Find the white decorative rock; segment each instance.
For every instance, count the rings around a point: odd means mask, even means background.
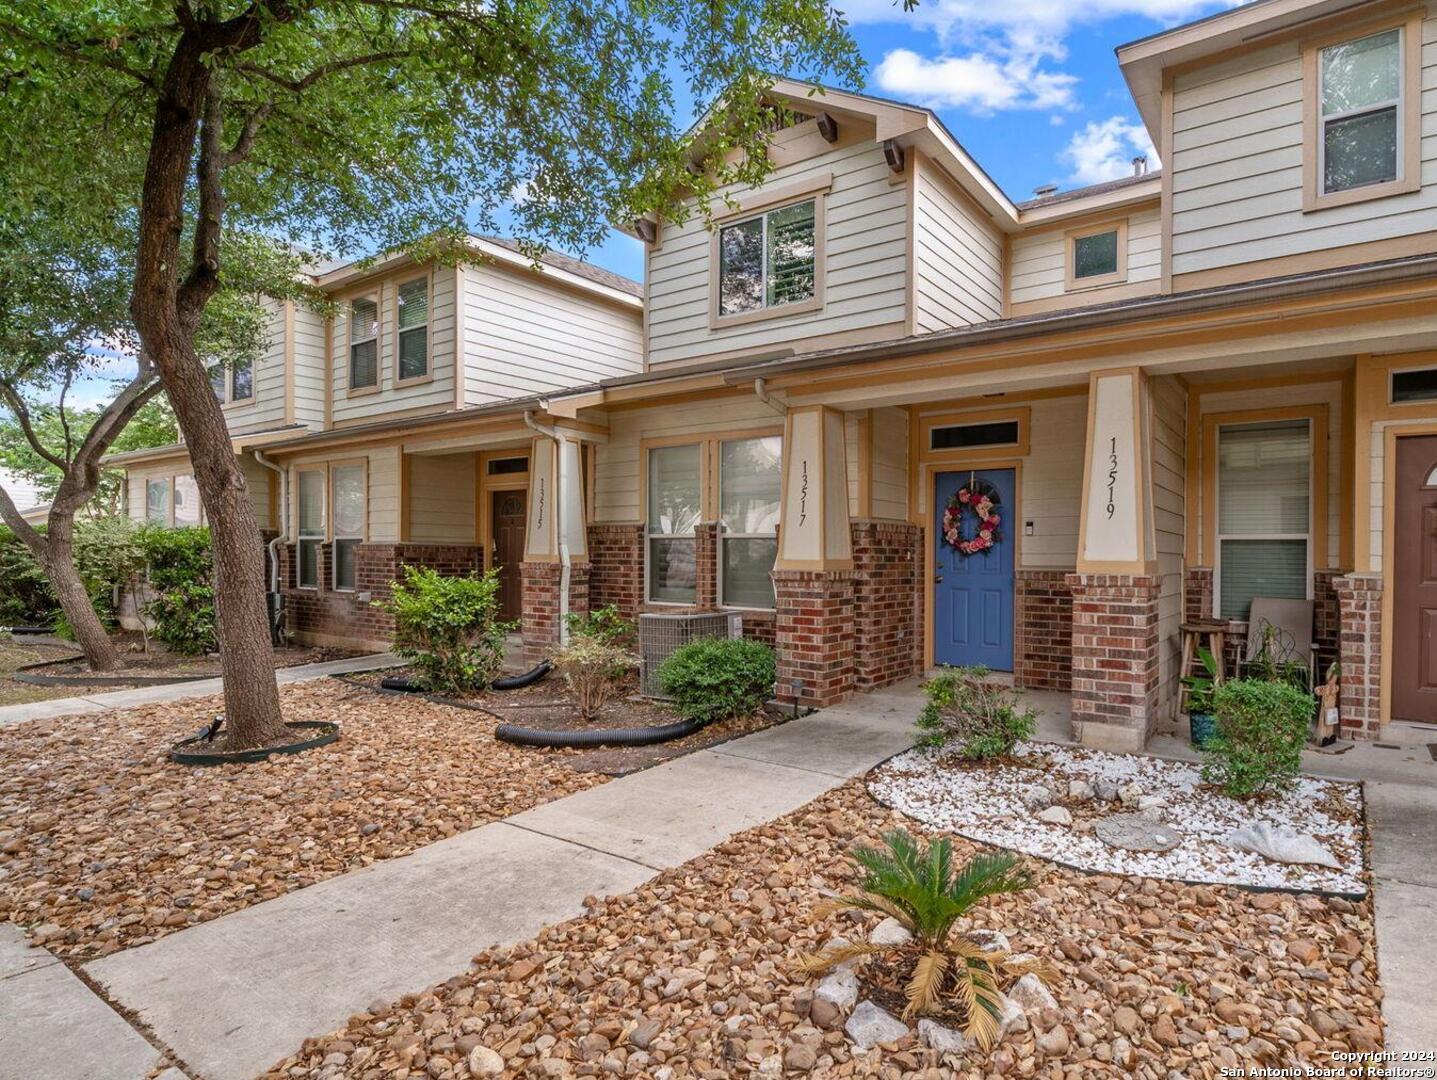
[[[963,1053],[967,1047],[967,1041],[961,1033],[925,1017],[919,1020],[917,1027],[918,1038],[921,1045],[941,1053]]]
[[[1119,790],[1118,786],[1114,781],[1106,779],[1098,779],[1095,784],[1094,791],[1097,799],[1103,802],[1112,802],[1117,799]]]
[[[1150,795],[1145,795],[1138,798],[1137,807],[1140,812],[1156,809],[1164,808],[1168,806],[1168,801],[1164,798],[1160,796]]]
[[[833,971],[822,980],[814,992],[814,997],[829,1002],[841,1011],[852,1009],[857,1000],[858,984],[856,975],[851,968],[841,968]]]
[[[889,917],[881,921],[869,934],[869,944],[887,946],[896,946],[905,944],[911,940],[911,933],[896,919]]]
[[[1274,828],[1269,822],[1258,822],[1235,831],[1227,839],[1228,844],[1239,849],[1252,852],[1272,861],[1290,864],[1304,864],[1324,866],[1334,869],[1342,869],[1341,863],[1312,835]]]
[[[1024,792],[1022,799],[1024,807],[1030,811],[1035,812],[1051,806],[1053,799],[1053,794],[1046,786],[1037,785]]]
[[[1070,781],[1068,787],[1068,797],[1071,801],[1084,802],[1092,800],[1096,794],[1092,785],[1084,780],[1076,779]]]
[[[1136,806],[1144,793],[1142,786],[1135,782],[1131,782],[1118,788],[1117,797],[1123,804]]]
[[[1024,1032],[1029,1030],[1030,1022],[1027,1015],[1020,1004],[1007,996],[1002,999],[999,1015],[999,1038],[1004,1037],[1013,1032]]]
[[[967,932],[965,935],[968,940],[982,951],[1007,953],[1011,951],[1010,939],[1000,931],[979,929]]]
[[[1007,992],[1009,999],[1017,1002],[1022,1009],[1031,1017],[1046,1009],[1058,1009],[1058,1003],[1049,990],[1034,973],[1029,973],[1022,976]]]
[[[1059,806],[1051,806],[1037,814],[1037,819],[1048,824],[1052,824],[1067,827],[1071,827],[1073,820],[1071,814],[1066,808]]]
[[[844,1030],[858,1049],[866,1050],[878,1044],[895,1042],[909,1034],[910,1030],[906,1025],[866,999],[858,1005],[845,1023]]]

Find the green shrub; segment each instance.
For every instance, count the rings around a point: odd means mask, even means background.
[[[686,718],[712,721],[752,714],[772,695],[776,678],[776,661],[773,649],[763,643],[741,638],[704,638],[680,647],[662,664],[658,672],[658,681],[663,692],[672,698],[679,713]]]
[[[989,680],[989,669],[979,666],[946,668],[923,685],[927,701],[917,720],[920,734],[916,741],[918,746],[943,747],[955,742],[962,757],[973,759],[988,759],[1009,754],[1018,741],[1031,737],[1036,727],[1037,712],[1018,708],[1020,693],[1011,687]]]
[[[1245,797],[1273,789],[1288,789],[1300,770],[1301,752],[1306,742],[1315,707],[1313,695],[1290,684],[1259,679],[1243,679],[1229,681],[1214,691],[1217,732],[1204,748],[1208,759],[1203,768],[1203,779],[1221,786],[1229,796]]]
[[[394,650],[415,668],[421,681],[432,691],[451,692],[486,688],[499,671],[503,660],[505,637],[514,624],[498,621],[500,580],[495,568],[481,575],[446,576],[430,568],[405,565],[401,581],[391,582],[392,598],[374,602],[395,619]]]
[[[153,636],[174,651],[183,655],[200,655],[217,649],[214,591],[212,583],[213,563],[209,530],[204,527],[168,528],[144,525],[134,534],[146,561],[151,598],[143,607],[143,616],[151,623]]]
[[[628,650],[634,646],[637,634],[635,622],[623,618],[617,606],[612,604],[584,613],[568,613],[565,617],[566,627],[570,638],[586,638],[598,640]]]
[[[43,626],[52,624],[59,608],[44,572],[25,543],[8,528],[0,526],[0,624],[7,626]]]

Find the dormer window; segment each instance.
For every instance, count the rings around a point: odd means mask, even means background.
[[[399,284],[397,297],[398,353],[398,382],[427,378],[428,370],[429,282],[427,276]]]
[[[1400,166],[1402,87],[1402,30],[1398,28],[1320,50],[1320,83],[1321,137],[1318,144],[1323,191],[1327,194],[1397,180]]]
[[[1066,234],[1066,284],[1069,291],[1119,283],[1127,280],[1127,222],[1123,219],[1071,231]]]
[[[352,300],[350,305],[349,386],[351,391],[378,387],[378,355],[379,309],[377,301],[374,297],[362,297]]]
[[[720,227],[718,242],[719,278],[718,313],[720,318],[788,307],[816,300],[818,255],[817,226],[817,200],[811,198]]]

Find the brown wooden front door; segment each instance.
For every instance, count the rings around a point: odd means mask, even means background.
[[[1396,719],[1437,724],[1437,436],[1397,438],[1396,443],[1394,539],[1394,579],[1392,716]]]
[[[524,554],[526,525],[526,492],[521,491],[496,491],[491,494],[491,518],[494,547],[494,564],[500,568],[500,602],[501,618],[507,621],[518,619],[522,608],[522,573],[521,566]]]

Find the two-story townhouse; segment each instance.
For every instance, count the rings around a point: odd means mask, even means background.
[[[1089,744],[1131,749],[1176,716],[1184,623],[1221,622],[1236,659],[1255,599],[1309,602],[1317,656],[1341,661],[1343,727],[1369,738],[1390,720],[1437,722],[1437,587],[1430,585],[1437,490],[1437,6],[1430,0],[1259,0],[1119,48],[1117,57],[1164,164],[1161,171],[1017,203],[1004,194],[929,110],[780,79],[771,93],[798,117],[772,137],[773,172],[759,189],[723,192],[704,215],[635,224],[646,255],[639,356],[629,372],[544,389],[539,400],[472,405],[439,422],[531,424],[521,593],[526,646],[536,655],[553,645],[562,611],[615,602],[625,611],[731,610],[779,651],[778,696],[819,705],[947,663],[1009,671],[1018,685],[1070,693],[1075,732]],[[402,476],[421,456],[399,418],[304,436],[388,453]],[[392,483],[393,541],[429,542],[421,483]],[[342,561],[312,512],[309,531],[285,531],[292,562]],[[327,332],[342,370],[351,337],[339,323]],[[332,370],[331,421],[349,393]],[[607,345],[586,334],[580,356]]]

